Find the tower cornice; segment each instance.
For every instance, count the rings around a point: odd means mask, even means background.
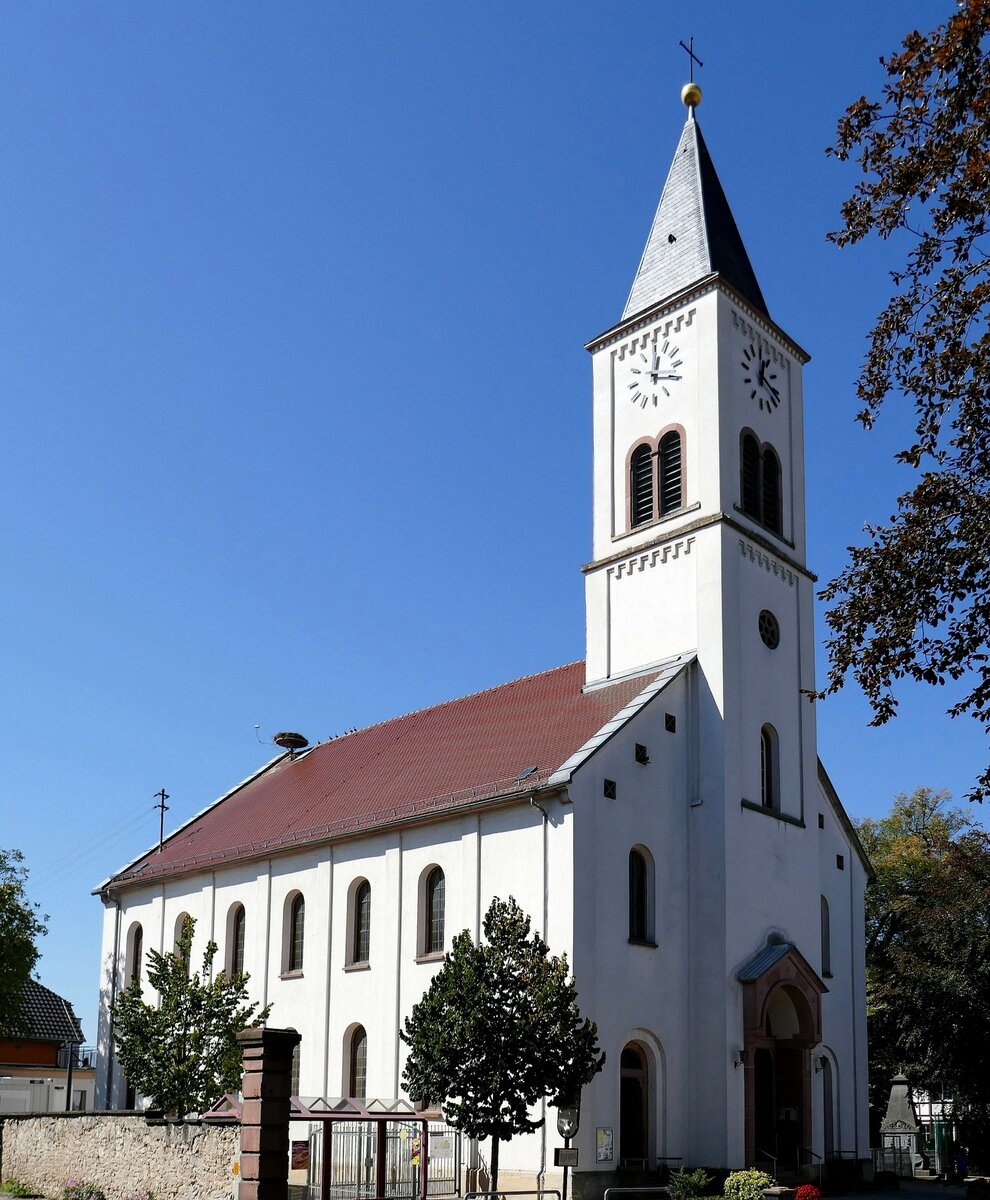
[[[624,338],[630,334],[650,325],[687,304],[719,289],[745,313],[746,317],[765,332],[780,340],[803,366],[810,360],[810,355],[769,317],[747,301],[745,297],[716,272],[709,275],[656,304],[622,321],[598,335],[586,344],[585,348],[592,353]]]
[[[812,582],[817,582],[818,576],[784,550],[776,543],[745,526],[725,512],[717,512],[699,517],[689,522],[682,524],[646,541],[584,564],[581,568],[582,573],[587,574],[646,554],[669,543],[678,541],[707,528],[721,524],[738,534],[743,542],[750,543],[765,555],[769,555],[795,573]]]

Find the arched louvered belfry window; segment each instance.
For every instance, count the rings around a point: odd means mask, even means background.
[[[779,459],[772,447],[766,446],[763,451],[762,458],[762,523],[768,529],[779,534],[781,530],[781,469]]]
[[[741,456],[741,505],[743,512],[757,520],[761,520],[761,453],[759,444],[754,434],[746,433],[742,437]]]
[[[650,522],[654,516],[654,464],[652,447],[648,444],[642,444],[634,450],[630,462],[630,509],[631,523],[633,527]]]
[[[682,449],[680,433],[672,429],[661,438],[659,448],[659,512],[662,517],[682,507]]]
[[[782,476],[780,460],[775,450],[768,444],[761,446],[755,435],[749,431],[744,431],[741,440],[741,467],[740,498],[742,511],[770,531],[779,535],[782,531]]]

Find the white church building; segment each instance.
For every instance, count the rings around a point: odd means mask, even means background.
[[[185,913],[197,919],[194,961],[212,937],[227,969],[249,971],[252,998],[272,1006],[271,1025],[299,1029],[298,1095],[400,1097],[405,1048],[397,1033],[462,928],[477,936],[491,897],[515,897],[555,952],[568,954],[583,1013],[597,1021],[607,1065],[583,1093],[575,1193],[597,1196],[627,1168],[653,1168],[659,1163],[816,1171],[821,1162],[868,1160],[863,894],[871,868],[817,754],[812,575],[806,563],[802,369],[809,356],[771,318],[694,114],[701,93],[685,90],[688,114],[629,298],[619,320],[591,342],[594,457],[592,558],[585,566],[587,658],[279,756],[99,887],[105,910],[97,1103],[116,1108],[133,1101],[112,1052],[109,1014],[115,993],[145,968],[148,949],[172,950]],[[542,1128],[503,1147],[501,1186],[540,1173],[554,1187],[555,1113]]]

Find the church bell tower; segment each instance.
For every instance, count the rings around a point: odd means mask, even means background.
[[[724,744],[725,773],[742,778],[743,800],[777,806],[786,795],[797,816],[816,761],[813,709],[799,697],[814,688],[812,627],[813,579],[806,567],[801,369],[809,357],[772,319],[697,121],[700,89],[692,83],[681,93],[688,113],[621,320],[587,346],[593,356],[594,436],[593,560],[586,565],[587,685],[643,673],[674,656],[695,654],[718,727],[707,732]],[[770,784],[761,757],[772,750],[775,778]]]

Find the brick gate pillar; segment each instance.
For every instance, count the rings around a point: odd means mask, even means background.
[[[291,1066],[294,1047],[301,1041],[301,1035],[293,1029],[247,1028],[237,1034],[243,1057],[242,1107],[240,1141],[240,1172],[238,1200],[287,1200]]]

